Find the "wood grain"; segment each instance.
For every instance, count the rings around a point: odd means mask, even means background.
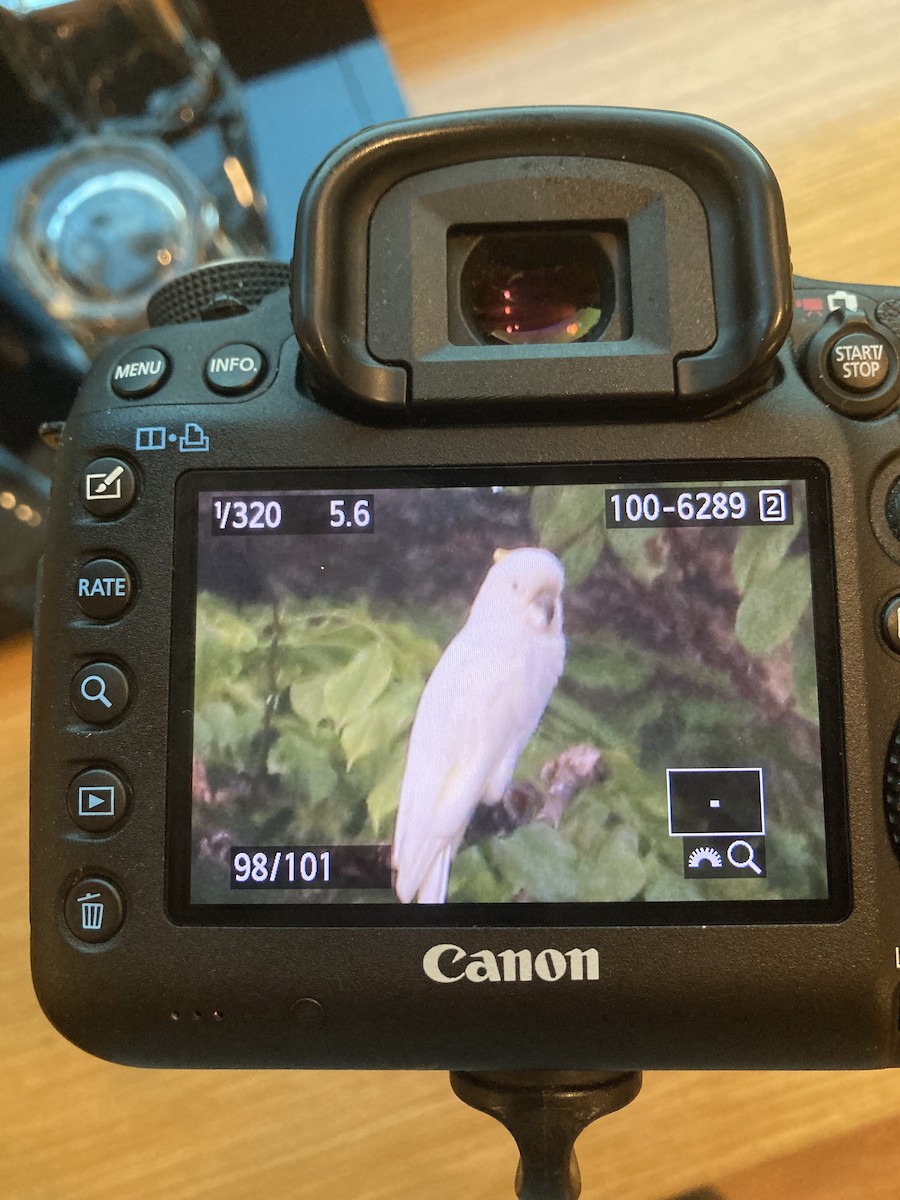
[[[511,1196],[515,1151],[502,1129],[456,1102],[443,1074],[138,1072],[95,1061],[64,1042],[42,1017],[31,990],[27,962],[26,828],[29,647],[23,640],[0,649],[0,841],[6,857],[0,876],[0,1023],[4,1084],[0,1092],[0,1193],[18,1200],[127,1200],[283,1197],[371,1200],[478,1200]],[[644,105],[702,112],[737,127],[759,145],[778,173],[785,194],[796,267],[808,274],[877,282],[900,281],[900,4],[867,0],[793,0],[568,0],[564,6],[527,0],[411,4],[409,0],[379,0],[372,4],[414,112],[539,102]],[[579,1147],[587,1197],[662,1200],[706,1185],[729,1200],[845,1200],[895,1197],[900,1169],[900,1074],[672,1074],[649,1075],[636,1104],[586,1132]]]

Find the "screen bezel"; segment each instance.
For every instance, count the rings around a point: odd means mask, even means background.
[[[829,477],[825,464],[813,459],[733,460],[455,467],[240,469],[187,472],[176,483],[166,827],[167,915],[174,924],[247,927],[422,928],[634,927],[808,923],[836,923],[850,915],[851,898],[842,693]],[[775,481],[804,480],[807,490],[807,518],[812,586],[813,623],[819,704],[826,866],[829,891],[828,898],[783,900],[472,903],[433,905],[271,903],[193,904],[190,897],[191,869],[193,706],[199,497],[201,492],[465,487],[498,485],[621,484],[679,484],[723,481]]]

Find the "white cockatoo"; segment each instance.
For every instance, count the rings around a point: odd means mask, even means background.
[[[448,645],[423,689],[411,730],[392,846],[396,893],[402,902],[442,903],[446,898],[451,863],[478,803],[498,803],[510,783],[520,755],[536,729],[561,674],[565,655],[561,593],[564,586],[564,570],[558,558],[548,550],[529,547],[497,551],[461,630]]]

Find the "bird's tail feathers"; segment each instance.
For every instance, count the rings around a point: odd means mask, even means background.
[[[447,895],[452,854],[451,847],[445,846],[431,864],[418,889],[418,903],[443,903],[446,899]]]
[[[450,845],[445,845],[426,861],[423,854],[418,855],[416,860],[403,864],[395,862],[397,873],[395,881],[395,888],[398,898],[405,904],[417,899],[419,903],[442,903],[446,900],[453,849]]]

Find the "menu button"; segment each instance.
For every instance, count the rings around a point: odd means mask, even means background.
[[[170,362],[167,356],[156,347],[141,347],[128,352],[120,358],[112,370],[111,383],[113,390],[124,399],[137,399],[150,395],[163,385],[169,373]]]

